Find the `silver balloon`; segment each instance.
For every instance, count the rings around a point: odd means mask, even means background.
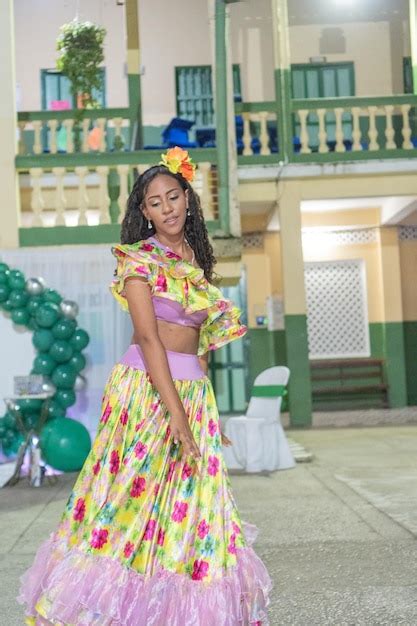
[[[56,387],[52,382],[48,380],[44,380],[42,384],[42,393],[44,393],[48,395],[49,396],[53,396],[56,392],[57,391]]]
[[[74,388],[76,391],[80,391],[86,387],[87,381],[85,377],[83,375],[79,374],[78,373],[75,383]]]
[[[44,291],[45,287],[45,285],[43,279],[37,278],[29,278],[26,282],[26,291],[31,295],[39,295]]]
[[[60,304],[60,308],[65,318],[70,319],[75,319],[78,313],[79,309],[78,305],[76,302],[68,300],[63,300]]]

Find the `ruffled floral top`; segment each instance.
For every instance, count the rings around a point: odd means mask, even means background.
[[[153,296],[163,297],[180,303],[188,314],[203,310],[207,312],[207,317],[200,327],[198,355],[203,355],[209,350],[220,348],[227,343],[244,335],[248,329],[240,322],[241,311],[229,300],[224,298],[220,290],[207,281],[202,269],[194,266],[169,249],[148,238],[134,244],[118,245],[112,247],[112,252],[117,259],[116,277],[109,288],[124,310],[129,310],[124,292],[124,286],[126,278],[134,276],[146,277]]]

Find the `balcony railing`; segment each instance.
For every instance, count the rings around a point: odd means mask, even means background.
[[[82,118],[77,124],[74,110],[56,111],[24,112],[18,114],[19,146],[18,152],[21,156],[64,153],[69,154],[76,152],[88,153],[93,152],[101,153],[118,150],[130,150],[132,140],[129,115],[130,111],[126,108],[112,108],[108,109],[83,109]]]
[[[49,154],[37,155],[35,164],[33,156],[17,157],[16,163],[20,178],[21,204],[22,204],[20,237],[22,245],[59,243],[104,242],[117,240],[121,222],[124,216],[128,196],[136,175],[158,161],[161,155],[150,151],[100,154]],[[197,164],[197,174],[193,185],[200,196],[209,230],[215,232],[221,228],[218,205],[216,155],[215,150],[195,151],[194,158]],[[101,226],[101,234],[94,233],[94,227]]]
[[[384,158],[412,158],[417,156],[416,110],[417,96],[410,95],[387,97],[361,97],[305,100],[293,100],[291,104],[294,142],[289,157],[290,161],[327,161],[379,159]]]

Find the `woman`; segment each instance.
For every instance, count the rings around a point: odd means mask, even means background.
[[[27,623],[85,626],[267,626],[266,609],[271,582],[264,566],[250,546],[257,529],[242,523],[234,501],[220,445],[229,443],[220,431],[218,414],[211,384],[207,376],[207,352],[243,335],[246,329],[240,322],[238,309],[211,283],[214,259],[199,201],[191,185],[195,168],[186,152],[176,147],[168,151],[159,165],[150,168],[135,181],[122,227],[122,244],[111,249],[117,260],[116,275],[110,290],[131,316],[134,330],[133,343],[112,371],[104,393],[102,413],[95,442],[74,487],[58,529],[39,550],[31,569],[23,576],[20,601],[27,604]]]

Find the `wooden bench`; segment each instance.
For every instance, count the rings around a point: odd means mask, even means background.
[[[384,360],[375,358],[362,358],[358,359],[337,359],[315,360],[310,361],[313,400],[321,400],[328,395],[330,403],[332,398],[336,400],[351,399],[359,400],[365,396],[375,396],[384,408],[389,406],[388,401],[388,386],[385,379],[384,370]],[[346,408],[354,408],[350,406]]]

